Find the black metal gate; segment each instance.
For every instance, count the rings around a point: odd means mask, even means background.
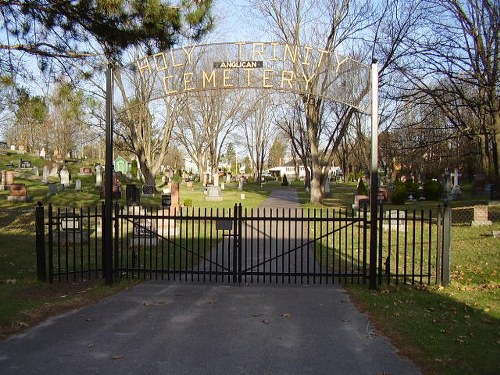
[[[194,282],[234,283],[297,283],[301,284],[364,283],[369,279],[370,220],[367,211],[320,209],[243,209],[239,204],[230,209],[173,208],[148,209],[138,206],[120,207],[116,204],[113,217],[113,277],[172,280]],[[423,211],[384,211],[381,207],[379,211],[377,239],[377,283],[440,283],[447,275],[446,249],[449,245],[449,227],[446,223],[446,209]],[[49,205],[48,215],[44,215],[44,207],[37,207],[38,222],[46,223],[38,226],[37,252],[45,254],[45,243],[48,248],[48,255],[39,255],[38,259],[47,259],[49,280],[76,280],[102,276],[105,261],[102,237],[105,231],[102,210],[54,210]],[[46,266],[39,264],[40,274]]]

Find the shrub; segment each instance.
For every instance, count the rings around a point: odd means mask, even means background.
[[[193,206],[193,202],[192,199],[188,198],[187,198],[185,199],[184,199],[183,203],[184,207],[191,207]]]
[[[131,171],[132,179],[136,179],[138,174],[138,167],[137,160],[133,159],[131,163]]]
[[[283,177],[282,181],[281,186],[288,186],[289,184],[288,185],[288,180],[286,175],[286,173]]]
[[[440,200],[442,195],[444,192],[444,186],[440,183],[437,181],[428,181],[423,185],[424,195],[427,200]]]
[[[360,179],[357,186],[357,195],[368,195],[368,190],[364,183],[363,179],[361,177]]]
[[[390,196],[391,203],[400,205],[405,203],[407,199],[408,193],[407,189],[404,183],[400,182],[396,182]]]

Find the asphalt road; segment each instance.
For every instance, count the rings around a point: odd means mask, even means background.
[[[240,286],[181,284],[147,282],[93,305],[52,319],[19,335],[0,342],[0,373],[4,375],[83,374],[286,374],[389,374],[393,375],[420,374],[417,367],[401,357],[387,339],[377,334],[365,316],[357,311],[342,288],[337,286],[262,285]]]

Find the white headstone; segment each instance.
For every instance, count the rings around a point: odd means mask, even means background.
[[[65,187],[69,186],[70,185],[69,172],[65,167],[63,167],[60,172],[60,183]]]
[[[324,189],[324,193],[326,194],[330,194],[331,192],[330,181],[328,177],[325,180]]]
[[[95,168],[96,174],[96,181],[95,186],[97,187],[101,187],[102,185],[102,167],[99,165],[98,164]]]
[[[16,150],[16,146],[15,145],[11,145],[10,148],[11,151],[15,151]]]
[[[461,174],[457,168],[456,167],[453,173],[451,173],[452,183],[452,187],[459,186],[459,177],[461,177]]]
[[[46,154],[45,148],[42,148],[39,154],[40,158],[45,158]]]
[[[77,191],[81,191],[81,180],[79,179],[77,179],[75,183],[75,190]]]
[[[47,182],[48,184],[49,172],[49,168],[46,164],[43,169],[42,176],[42,183],[46,184]]]
[[[33,169],[33,175],[37,177],[39,176],[39,170],[38,166],[34,166]]]

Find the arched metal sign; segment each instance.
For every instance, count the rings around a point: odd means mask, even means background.
[[[370,113],[369,83],[370,79],[370,66],[359,62],[351,57],[310,46],[292,45],[275,42],[236,42],[226,43],[188,46],[138,58],[115,73],[115,79],[119,79],[121,89],[124,93],[140,80],[148,83],[151,92],[147,101],[152,101],[166,97],[212,90],[263,89],[319,97],[351,106],[364,113]],[[114,102],[121,111],[128,106],[124,103]]]

